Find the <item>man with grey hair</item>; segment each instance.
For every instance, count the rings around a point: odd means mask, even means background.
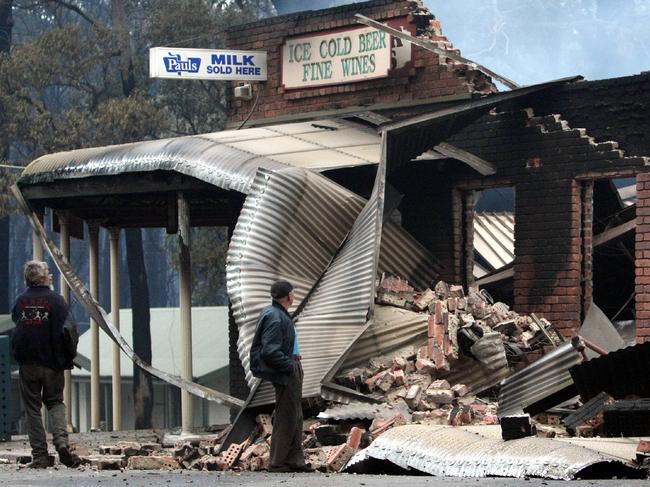
[[[39,261],[30,261],[25,264],[24,275],[27,288],[17,299],[12,311],[12,317],[16,327],[12,340],[13,355],[19,364],[20,390],[25,411],[27,432],[32,450],[33,461],[28,465],[32,468],[47,468],[49,464],[48,447],[40,409],[44,403],[49,413],[53,442],[62,463],[69,467],[77,467],[80,463],[80,458],[69,450],[65,413],[65,406],[63,402],[64,370],[72,367],[72,359],[66,351],[64,343],[64,324],[68,315],[68,306],[62,297],[51,290],[52,278],[47,263]]]

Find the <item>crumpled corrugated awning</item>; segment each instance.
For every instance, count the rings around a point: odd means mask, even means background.
[[[645,470],[627,465],[618,458],[579,446],[568,444],[552,439],[531,437],[508,441],[488,437],[459,427],[415,425],[408,425],[392,428],[380,436],[367,448],[356,454],[346,466],[346,472],[379,473],[376,463],[372,467],[369,460],[386,461],[403,469],[422,472],[437,476],[470,477],[537,477],[566,480],[578,478],[594,478],[590,472],[597,472],[597,478],[627,477],[632,478],[645,478]]]
[[[19,186],[67,179],[161,170],[173,171],[197,178],[223,189],[238,191],[247,194],[256,172],[259,167],[271,170],[282,169],[291,166],[317,171],[354,166],[379,164],[380,137],[374,130],[338,119],[328,119],[308,122],[275,125],[270,127],[233,130],[191,136],[61,152],[40,157],[28,165],[21,176]]]

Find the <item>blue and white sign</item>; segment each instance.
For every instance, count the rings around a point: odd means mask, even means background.
[[[150,77],[178,79],[203,79],[226,80],[255,81],[265,81],[267,77],[267,53],[262,51],[221,50],[201,49],[180,49],[168,47],[155,47],[150,49]]]

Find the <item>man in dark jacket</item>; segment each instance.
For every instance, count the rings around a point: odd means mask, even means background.
[[[20,390],[25,411],[27,432],[32,450],[33,461],[28,465],[33,468],[47,468],[49,463],[47,442],[41,415],[41,408],[43,403],[48,410],[53,438],[53,442],[62,463],[72,468],[80,465],[80,458],[69,451],[65,412],[65,406],[63,402],[64,368],[71,368],[70,360],[64,352],[63,329],[68,313],[68,307],[62,297],[51,290],[52,278],[46,262],[30,261],[25,264],[24,273],[27,289],[17,299],[12,312],[12,317],[16,327],[12,340],[12,348],[15,359],[19,364]]]
[[[250,365],[253,375],[273,383],[276,401],[274,414],[269,471],[280,472],[311,470],[311,466],[305,462],[302,446],[303,417],[301,404],[303,373],[300,361],[298,342],[293,321],[287,310],[291,307],[294,299],[293,288],[289,282],[280,280],[273,283],[270,292],[273,302],[263,309],[260,315],[250,354]]]

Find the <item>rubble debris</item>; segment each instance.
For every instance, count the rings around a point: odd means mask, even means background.
[[[647,378],[647,366],[650,362],[650,341],[621,349],[577,365],[569,370],[578,392],[583,400],[587,401],[601,392],[606,392],[616,399],[624,399],[629,396],[645,398],[650,398],[650,382]]]
[[[320,444],[324,446],[334,446],[339,445],[347,441],[347,435],[342,429],[341,425],[336,425],[332,424],[330,425],[322,425],[315,429],[315,437]]]
[[[589,426],[592,432],[599,429],[602,425],[603,421],[603,409],[605,405],[613,402],[615,400],[608,394],[603,392],[588,401],[574,412],[564,418],[563,422],[569,433],[574,434],[578,431],[582,432],[586,431],[585,426]],[[584,427],[578,430],[580,426]]]
[[[640,440],[637,446],[636,451],[636,459],[637,463],[643,466],[650,466],[650,441],[646,440]]]
[[[173,456],[133,456],[128,458],[127,468],[134,470],[174,470],[179,468],[179,463]]]
[[[625,400],[615,401],[614,403],[604,405],[603,410],[603,436],[609,437],[628,436],[645,436],[650,435],[650,399]]]
[[[330,450],[327,457],[327,465],[331,471],[338,472],[343,468],[354,454],[357,451],[345,443]]]
[[[535,426],[532,424],[530,415],[526,414],[522,415],[504,416],[500,418],[500,422],[502,434],[503,441],[513,440],[535,435],[537,434]]]

